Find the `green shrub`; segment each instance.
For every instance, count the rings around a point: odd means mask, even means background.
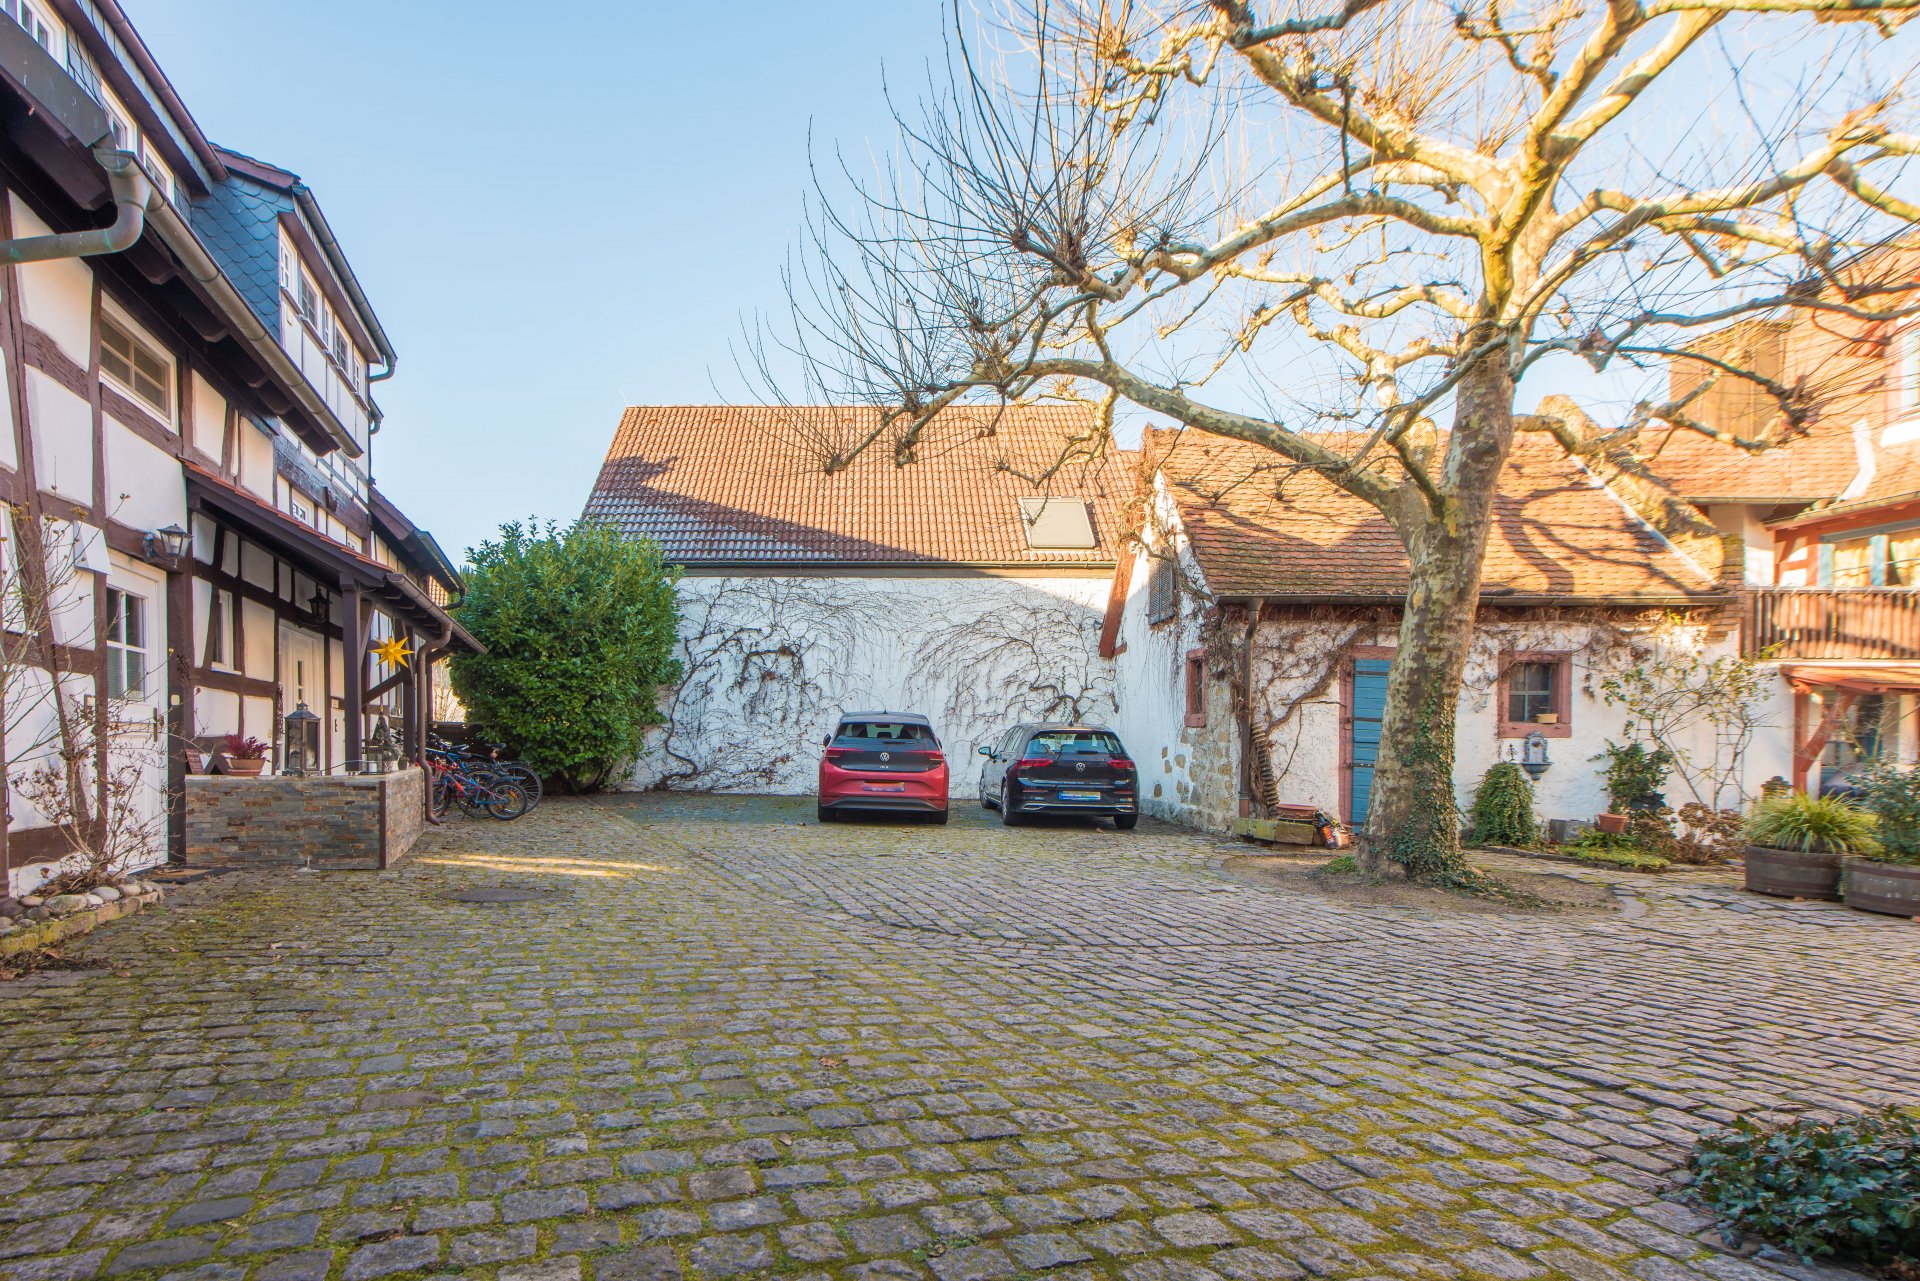
[[[1561,852],[1585,863],[1644,872],[1663,872],[1670,866],[1671,860],[1644,847],[1629,834],[1609,833],[1591,830],[1563,846]]]
[[[1778,793],[1760,800],[1746,824],[1746,838],[1753,844],[1771,848],[1844,854],[1862,854],[1877,848],[1873,816],[1840,797],[1814,796],[1804,793]]]
[[[1608,740],[1602,754],[1592,759],[1605,759],[1607,763],[1603,772],[1612,812],[1625,813],[1643,804],[1662,791],[1672,770],[1674,759],[1668,748],[1658,746],[1650,750],[1638,742],[1621,744]]]
[[[1878,861],[1911,865],[1920,864],[1920,767],[1898,765],[1882,760],[1866,776],[1862,801],[1865,809],[1877,820],[1880,849],[1865,855]]]
[[[1320,872],[1326,875],[1357,875],[1360,871],[1358,863],[1354,856],[1350,854],[1342,854],[1331,859],[1321,867]]]
[[[1484,776],[1476,790],[1470,813],[1472,828],[1471,838],[1474,842],[1529,847],[1538,843],[1538,831],[1533,812],[1533,789],[1531,781],[1519,765],[1511,761],[1495,764]]]
[[[639,757],[647,725],[657,722],[659,688],[678,679],[676,584],[679,576],[651,542],[629,538],[608,527],[583,521],[566,528],[509,523],[474,552],[465,595],[453,613],[489,652],[457,656],[452,663],[452,682],[474,722],[501,738],[543,775],[558,777],[570,791],[594,790]]]
[[[1808,1259],[1830,1255],[1884,1265],[1920,1257],[1920,1125],[1911,1117],[1892,1109],[1826,1122],[1804,1119],[1773,1127],[1740,1118],[1731,1129],[1706,1136],[1691,1154],[1695,1192],[1727,1225],[1772,1241]]]

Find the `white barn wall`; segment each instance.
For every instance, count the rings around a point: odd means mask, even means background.
[[[649,735],[648,751],[632,777],[634,786],[804,795],[814,790],[823,739],[843,710],[915,711],[931,716],[950,760],[954,797],[976,797],[981,746],[1018,721],[1059,718],[1111,723],[1115,715],[1114,666],[1097,654],[1110,577],[1100,576],[940,577],[688,577],[681,585],[683,683],[664,706],[669,722]]]

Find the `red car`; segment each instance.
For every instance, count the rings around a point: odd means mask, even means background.
[[[826,751],[819,767],[818,821],[830,822],[848,811],[880,811],[923,815],[936,823],[946,823],[949,815],[949,766],[928,718],[910,713],[864,712],[843,714],[834,733],[825,740]]]

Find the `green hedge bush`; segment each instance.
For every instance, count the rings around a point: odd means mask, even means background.
[[[1695,1192],[1727,1225],[1773,1242],[1807,1259],[1831,1256],[1879,1265],[1908,1264],[1920,1256],[1920,1121],[1895,1109],[1825,1121],[1806,1119],[1770,1126],[1741,1117],[1732,1128],[1703,1138],[1691,1156]]]
[[[451,680],[474,723],[503,740],[544,776],[558,777],[569,791],[595,790],[635,761],[643,748],[645,728],[660,719],[657,702],[661,687],[678,680],[676,569],[666,564],[658,546],[582,520],[570,526],[505,523],[498,537],[473,550],[465,594],[453,613],[489,650],[483,655],[460,655],[452,661]]]

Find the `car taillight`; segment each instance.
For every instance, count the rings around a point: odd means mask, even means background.
[[[927,751],[920,754],[932,765],[939,765],[945,763],[945,758],[943,752],[936,750],[932,751]]]
[[[1016,764],[1016,768],[1043,768],[1054,763],[1052,758],[1029,758],[1021,758]]]
[[[1130,771],[1135,769],[1134,762],[1128,758],[1120,757],[1112,757],[1108,763],[1111,768]]]
[[[843,760],[852,754],[851,749],[837,748],[831,748],[826,751],[825,756],[828,761],[838,761]]]

